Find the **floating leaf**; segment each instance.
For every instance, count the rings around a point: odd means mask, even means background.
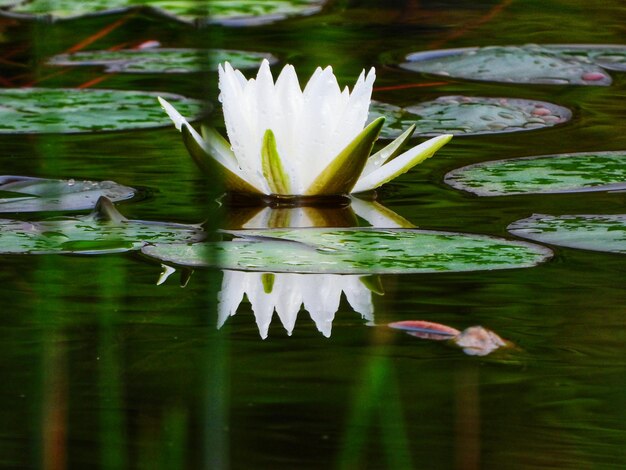
[[[587,61],[583,62],[570,55],[563,54],[543,46],[527,45],[525,46],[494,46],[479,48],[469,48],[419,52],[406,56],[407,62],[400,64],[401,68],[412,71],[473,80],[512,83],[584,85],[611,85],[611,77],[601,68]]]
[[[574,58],[582,62],[592,63],[608,70],[622,71],[626,71],[626,46],[620,45],[594,45],[574,44],[564,45],[552,45],[542,46],[547,49],[561,55]]]
[[[270,54],[254,52],[226,50],[179,49],[150,48],[148,49],[135,49],[111,51],[104,50],[79,52],[56,55],[48,61],[48,65],[65,66],[104,66],[107,73],[193,73],[207,71],[217,71],[218,64],[228,61],[234,67],[238,69],[257,68],[264,58],[275,64],[278,60]]]
[[[94,208],[99,198],[103,196],[112,201],[119,201],[132,198],[137,190],[109,181],[58,180],[16,176],[0,176],[0,212],[20,212],[85,210]]]
[[[187,116],[197,116],[204,107],[204,103],[175,94],[117,90],[87,89],[21,88],[0,89],[0,134],[29,133],[76,133],[102,131],[110,131],[167,126],[171,124],[169,119],[158,105],[157,96],[163,97],[175,105],[180,112]]]
[[[101,198],[95,211],[87,216],[57,218],[36,222],[29,222],[6,219],[0,219],[0,253],[9,254],[44,254],[59,253],[92,254],[122,252],[139,249],[147,243],[179,243],[199,241],[205,237],[205,233],[199,226],[168,223],[127,220],[118,212],[107,199]]]
[[[180,21],[191,23],[195,22],[229,24],[242,26],[269,23],[297,15],[308,15],[318,12],[323,6],[326,0],[209,0],[205,2],[194,0],[153,0],[146,2],[135,0],[92,0],[88,2],[76,0],[56,0],[52,3],[48,0],[24,0],[18,4],[10,1],[7,6],[6,1],[0,7],[9,7],[4,13],[9,16],[32,18],[74,19],[93,15],[117,13],[131,9],[146,8],[155,13]]]
[[[571,112],[566,108],[547,102],[521,99],[455,96],[444,96],[435,100],[401,108],[387,103],[371,102],[369,121],[383,115],[386,120],[381,136],[390,139],[398,136],[412,125],[416,125],[415,135],[430,136],[443,134],[466,135],[489,134],[524,131],[553,126],[568,121],[571,117]]]
[[[492,161],[469,165],[449,172],[445,177],[445,182],[455,188],[463,190],[482,196],[493,196],[536,193],[559,193],[616,190],[626,189],[626,152],[592,152],[584,153],[549,155]]]
[[[516,221],[508,226],[508,231],[517,236],[553,245],[596,251],[619,253],[626,253],[626,214],[610,215],[568,215],[556,216],[536,214],[528,218]]]
[[[359,274],[426,273],[520,268],[533,266],[551,257],[551,251],[541,246],[481,235],[406,229],[271,229],[227,232],[238,237],[231,241],[186,245],[151,245],[143,248],[142,253],[166,263],[190,267],[215,266],[226,269],[267,272]]]

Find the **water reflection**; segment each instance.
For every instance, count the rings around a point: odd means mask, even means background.
[[[225,270],[221,289],[218,295],[218,329],[222,326],[230,316],[236,314],[245,296],[251,305],[261,337],[265,339],[268,335],[268,330],[275,311],[289,336],[293,332],[298,314],[302,307],[308,311],[318,330],[326,337],[330,337],[333,319],[339,308],[343,293],[352,309],[368,321],[373,321],[374,311],[371,291],[361,279],[366,276],[325,274],[266,273],[231,271]]]
[[[299,312],[303,309],[308,312],[316,327],[325,336],[330,338],[334,316],[339,309],[343,294],[354,311],[360,314],[365,321],[372,322],[374,318],[373,292],[381,293],[377,277],[356,275],[280,273],[267,273],[224,270],[221,289],[218,295],[218,328],[222,327],[229,317],[235,315],[245,299],[250,303],[261,337],[267,338],[274,311],[288,334],[292,334]],[[230,227],[248,229],[257,228],[354,227],[360,218],[372,226],[382,228],[413,227],[410,223],[397,214],[374,201],[352,198],[352,205],[338,208],[326,207],[241,208],[229,211]]]

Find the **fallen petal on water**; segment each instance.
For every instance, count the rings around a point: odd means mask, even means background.
[[[459,330],[441,324],[425,321],[411,320],[409,321],[405,321],[395,322],[388,324],[389,327],[402,330],[413,336],[424,339],[439,340],[449,340],[455,337],[461,333]]]
[[[473,326],[461,331],[445,325],[432,322],[417,320],[411,320],[389,323],[388,327],[405,331],[409,335],[423,339],[439,341],[447,341],[461,348],[465,354],[475,356],[485,356],[503,347],[512,348],[513,344],[503,339],[491,330],[486,329],[481,326]]]
[[[495,333],[480,326],[473,326],[464,330],[457,336],[453,340],[456,345],[462,348],[465,354],[479,356],[485,356],[502,347],[510,345]]]

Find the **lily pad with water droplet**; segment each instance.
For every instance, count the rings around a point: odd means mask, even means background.
[[[172,123],[157,103],[157,97],[162,96],[186,116],[198,116],[205,107],[204,102],[173,94],[137,91],[94,89],[33,88],[16,88],[12,89],[0,89],[0,134],[39,133],[78,133],[104,131],[113,131],[168,126]]]
[[[612,81],[608,73],[600,67],[588,61],[577,60],[574,56],[561,53],[557,50],[535,45],[523,46],[494,46],[478,48],[467,48],[420,52],[406,55],[406,62],[399,64],[401,68],[411,71],[473,80],[512,83],[570,85],[610,85]]]
[[[96,254],[121,252],[137,250],[148,243],[182,243],[199,241],[205,239],[205,233],[199,226],[134,220],[128,220],[113,208],[112,203],[105,198],[101,198],[95,211],[91,214],[84,216],[56,218],[33,222],[5,219],[0,219],[0,254]]]
[[[549,155],[492,161],[469,165],[449,172],[445,177],[445,182],[455,188],[470,192],[480,196],[493,196],[542,193],[559,193],[622,190],[626,189],[626,152],[591,152],[583,153]]]
[[[380,116],[385,116],[386,120],[380,136],[390,139],[398,136],[412,125],[416,125],[415,135],[432,136],[443,134],[466,135],[489,134],[525,131],[553,126],[568,121],[572,115],[568,109],[548,102],[521,99],[459,96],[444,96],[431,101],[421,103],[403,108],[382,102],[372,102],[369,118],[370,122]]]
[[[551,251],[541,246],[482,235],[407,229],[281,229],[229,231],[236,238],[232,241],[215,242],[187,245],[147,245],[141,252],[166,264],[192,267],[213,266],[225,269],[266,272],[357,274],[427,273],[522,268],[536,265],[551,257]]]
[[[528,218],[516,221],[509,225],[507,230],[514,235],[544,243],[560,246],[587,250],[618,253],[626,253],[626,214],[608,215],[566,215],[556,216],[536,214]]]
[[[136,190],[130,187],[124,186],[111,181],[57,180],[17,176],[0,176],[0,212],[66,211],[90,209],[94,208],[99,198],[103,196],[112,201],[118,201],[130,199],[135,195]]]
[[[104,66],[107,73],[133,73],[138,74],[151,73],[193,73],[209,71],[217,71],[218,64],[228,61],[234,68],[239,69],[257,68],[263,59],[267,59],[272,63],[278,62],[276,58],[270,54],[255,52],[228,50],[206,50],[198,49],[151,48],[147,49],[135,49],[111,51],[104,50],[94,51],[85,51],[58,55],[53,57],[48,61],[48,65],[65,66]]]
[[[147,2],[136,0],[92,0],[88,1],[70,0],[56,0],[52,3],[48,0],[25,0],[15,5],[11,2],[3,7],[8,7],[4,15],[25,18],[37,18],[72,19],[96,15],[117,13],[132,9],[144,8],[157,14],[188,23],[215,23],[240,26],[264,24],[299,15],[309,15],[320,11],[326,0],[209,0],[205,2],[196,0],[152,0]]]

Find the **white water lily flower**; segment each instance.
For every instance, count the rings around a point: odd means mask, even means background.
[[[339,307],[343,292],[352,308],[368,321],[373,321],[374,310],[371,292],[362,280],[364,276],[327,274],[264,273],[233,271],[225,270],[221,289],[218,295],[218,329],[222,326],[228,318],[236,313],[245,295],[250,302],[260,334],[263,339],[267,337],[270,324],[275,310],[288,335],[292,334],[298,314],[302,306],[308,311],[318,330],[326,337],[330,337],[333,319]]]
[[[222,172],[227,189],[231,191],[269,195],[315,196],[347,194],[372,190],[400,175],[432,155],[453,136],[444,135],[433,138],[401,154],[400,149],[414,131],[414,125],[382,150],[370,156],[371,151],[383,125],[384,118],[379,118],[366,126],[375,73],[373,68],[366,74],[362,71],[351,93],[347,87],[341,90],[331,67],[317,68],[302,91],[293,65],[286,65],[274,83],[268,61],[264,59],[255,78],[247,80],[240,71],[233,69],[228,62],[219,67],[219,88],[226,128],[230,143],[213,129],[202,129],[202,136],[166,101],[159,97],[160,103],[182,134],[187,149],[202,169],[211,173]]]

